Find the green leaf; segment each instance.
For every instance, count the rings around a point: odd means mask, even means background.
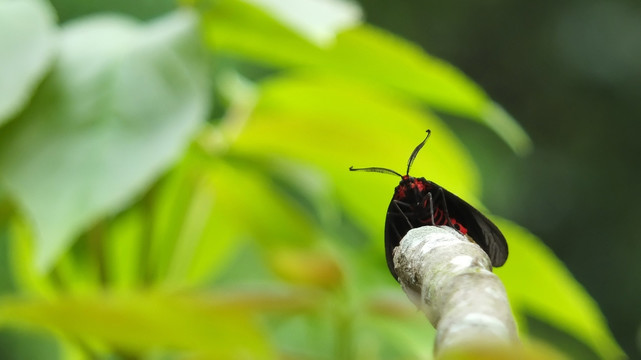
[[[410,153],[423,138],[426,129],[432,129],[432,136],[414,164],[412,172],[415,176],[426,176],[456,193],[469,198],[478,192],[478,176],[474,164],[462,145],[438,119],[413,104],[368,87],[360,83],[332,77],[301,76],[276,78],[263,84],[259,101],[242,132],[232,145],[232,151],[258,157],[270,156],[281,157],[310,164],[326,172],[336,185],[338,196],[357,221],[376,236],[381,234],[386,209],[394,187],[400,179],[378,174],[349,172],[349,166],[379,166],[391,168],[403,173]]]
[[[215,187],[210,177],[231,175],[225,171],[213,166],[214,162],[207,162],[197,156],[195,151],[189,151],[181,163],[162,184],[156,195],[153,217],[154,235],[150,259],[153,263],[153,271],[158,282],[166,286],[183,286],[201,283],[216,276],[233,257],[234,252],[244,242],[239,239],[245,228],[250,228],[252,224],[241,224],[242,215],[232,216],[238,210],[234,202],[228,203],[228,198],[236,195],[233,184],[227,191]]]
[[[417,46],[374,27],[365,25],[348,29],[338,34],[332,46],[318,47],[265,13],[238,1],[219,1],[205,17],[206,34],[212,47],[217,51],[224,51],[264,63],[287,68],[331,74],[360,81],[374,87],[383,87],[408,97],[423,101],[438,110],[475,119],[491,127],[517,152],[522,153],[528,151],[531,145],[528,137],[518,123],[492,101],[483,90],[467,78],[462,72],[450,65],[427,54]]]
[[[37,294],[43,296],[53,296],[57,291],[51,279],[43,276],[36,271],[34,265],[34,260],[35,246],[30,229],[24,218],[17,215],[12,216],[9,223],[8,243],[8,250],[11,255],[10,261],[6,264],[11,267],[11,271],[17,288],[25,291],[31,294]]]
[[[364,320],[360,330],[361,336],[367,335],[377,337],[375,349],[368,346],[362,347],[372,352],[367,358],[378,359],[406,358],[409,359],[432,359],[434,339],[436,335],[436,331],[423,315],[410,305],[406,314],[392,317],[374,313]],[[404,301],[410,301],[405,298]]]
[[[215,296],[191,295],[175,296],[141,293],[130,293],[130,295],[93,297],[62,297],[52,301],[0,299],[0,327],[27,325],[48,329],[53,329],[71,337],[89,341],[98,341],[113,348],[142,353],[155,348],[186,351],[210,358],[243,358],[262,359],[273,358],[273,350],[252,317],[256,309],[261,307],[261,303],[244,305]]]
[[[154,236],[150,251],[150,258],[155,281],[169,287],[197,285],[214,278],[232,261],[239,248],[249,240],[255,240],[265,256],[284,248],[310,246],[318,240],[318,230],[304,213],[288,198],[279,193],[268,177],[250,164],[240,159],[222,158],[193,149],[187,153],[180,165],[163,182],[155,194],[153,217]]]
[[[28,216],[35,227],[37,268],[41,271],[47,270],[78,233],[106,214],[120,210],[149,186],[181,153],[194,132],[206,116],[208,91],[206,84],[205,58],[200,52],[196,17],[190,12],[178,12],[144,26],[122,17],[108,16],[90,18],[70,24],[62,32],[60,55],[51,74],[39,90],[28,109],[0,132],[0,179]]]
[[[111,289],[124,291],[138,288],[143,285],[147,272],[143,265],[148,255],[145,251],[150,234],[146,231],[149,227],[149,216],[142,207],[135,207],[121,214],[106,228],[104,238],[101,243],[104,244],[105,266],[105,276],[109,283]]]
[[[0,59],[0,95],[0,125],[7,121],[25,105],[31,97],[35,88],[42,79],[54,58],[57,30],[55,26],[55,14],[48,2],[36,0],[8,1],[0,1],[0,51],[2,55]]]
[[[528,313],[572,335],[589,346],[604,359],[614,359],[623,358],[624,354],[609,331],[606,320],[601,313],[596,303],[585,290],[573,277],[565,267],[543,243],[528,231],[504,220],[496,222],[509,240],[510,250],[509,259],[505,266],[496,270],[506,287],[513,309],[516,313]]]

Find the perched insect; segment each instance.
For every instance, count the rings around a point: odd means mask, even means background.
[[[460,198],[437,184],[422,177],[416,178],[409,176],[411,166],[418,153],[425,144],[432,131],[428,130],[424,140],[417,146],[409,157],[406,174],[402,175],[392,170],[378,167],[360,168],[350,167],[350,171],[364,171],[391,174],[401,177],[401,181],[395,189],[393,197],[388,208],[385,226],[385,248],[388,267],[393,276],[398,280],[393,261],[393,250],[410,229],[428,225],[445,225],[451,227],[476,242],[489,256],[493,266],[498,267],[504,264],[508,255],[508,246],[505,238],[496,225],[476,209]]]

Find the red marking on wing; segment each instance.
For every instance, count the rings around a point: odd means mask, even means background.
[[[456,219],[452,218],[450,220],[454,228],[460,232],[461,234],[466,235],[468,231],[464,226],[456,221]]]

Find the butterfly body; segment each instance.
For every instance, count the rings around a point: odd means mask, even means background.
[[[424,178],[416,178],[405,175],[395,189],[394,194],[387,211],[385,227],[385,246],[387,265],[394,278],[399,278],[394,270],[393,257],[393,250],[410,229],[425,226],[448,226],[453,228],[463,235],[477,243],[490,257],[493,266],[497,267],[503,265],[507,258],[507,242],[498,228],[485,216],[462,199],[435,183]]]
[[[401,180],[395,191],[387,211],[385,227],[385,246],[387,265],[393,276],[398,280],[393,261],[393,252],[407,232],[413,228],[424,226],[449,226],[479,245],[489,256],[493,266],[498,267],[504,264],[508,255],[508,246],[505,238],[496,225],[479,211],[459,197],[437,184],[422,177],[417,178],[409,175],[409,171],[416,156],[429,137],[430,130],[425,138],[414,150],[409,159],[406,174],[402,175],[390,169],[375,167],[354,169],[352,166],[351,171],[364,171],[385,173],[400,176]]]

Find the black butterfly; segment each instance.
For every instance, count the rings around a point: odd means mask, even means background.
[[[489,256],[494,267],[502,266],[506,261],[508,254],[508,246],[505,238],[496,225],[472,206],[457,196],[437,184],[422,177],[416,178],[409,176],[410,167],[418,153],[425,144],[432,131],[427,130],[427,136],[413,151],[408,161],[406,174],[402,175],[390,169],[376,167],[362,168],[356,168],[350,167],[350,171],[364,171],[386,173],[401,177],[401,181],[395,189],[392,200],[388,208],[385,227],[385,248],[388,267],[393,276],[398,280],[393,261],[393,250],[410,229],[425,226],[436,226],[445,225],[451,227],[476,242]]]

